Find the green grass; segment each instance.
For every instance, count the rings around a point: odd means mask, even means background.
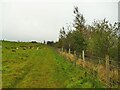
[[[87,71],[78,66],[75,66],[63,57],[64,56],[59,55],[56,50],[46,45],[39,44],[35,43],[30,43],[18,42],[20,43],[12,42],[7,42],[5,40],[2,44],[2,67],[2,78],[3,88],[100,88],[104,87],[98,80],[97,78],[91,78],[90,75],[84,73]],[[33,49],[29,49],[23,50],[23,47],[19,47],[22,46],[26,46],[26,47],[30,46],[34,46],[34,48]],[[14,50],[10,47],[14,47],[15,48],[17,47],[20,49],[16,50],[14,49],[15,51],[16,52],[11,51]],[[39,50],[37,50],[37,47],[39,47]]]

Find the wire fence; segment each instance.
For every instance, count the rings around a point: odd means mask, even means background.
[[[87,69],[87,73],[93,76],[90,77],[95,78],[95,77],[98,78],[104,85],[105,83],[106,87],[111,88],[118,88],[120,84],[119,77],[118,72],[119,74],[120,68],[119,66],[120,62],[118,61],[116,61],[112,59],[111,60],[109,56],[105,56],[105,58],[91,55],[88,55],[84,53],[82,53],[82,55],[77,54],[77,53],[72,51],[70,52],[63,51],[61,52],[60,50],[60,52],[63,56],[72,62],[76,63],[75,64],[76,66],[76,64],[81,66],[82,68]]]

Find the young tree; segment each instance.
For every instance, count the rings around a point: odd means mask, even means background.
[[[94,54],[101,57],[105,57],[105,55],[109,55],[109,57],[111,53],[110,50],[114,47],[116,47],[115,43],[116,45],[117,43],[117,39],[116,34],[118,34],[114,32],[114,33],[112,32],[117,30],[112,29],[116,27],[114,27],[110,24],[108,24],[108,20],[107,22],[105,18],[104,20],[98,22],[96,21],[95,20],[94,25],[92,29],[93,29],[91,36],[89,40],[88,47],[89,51],[92,51],[92,54]]]
[[[73,35],[75,46],[75,50],[80,53],[83,52],[81,51],[86,49],[86,40],[85,42],[86,34],[86,30],[85,23],[85,19],[81,13],[79,11],[78,7],[75,7],[74,10],[75,17],[74,24],[73,23],[75,30],[73,33]]]
[[[65,45],[66,31],[65,33],[64,26],[60,31],[59,39],[58,48],[59,46],[62,50],[62,52]]]
[[[84,32],[85,26],[85,19],[81,13],[79,11],[78,7],[74,7],[74,12],[75,16],[74,25],[75,29],[81,32]]]

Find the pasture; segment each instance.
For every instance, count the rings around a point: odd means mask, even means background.
[[[86,72],[86,70],[79,66],[74,66],[71,62],[61,55],[53,48],[49,46],[42,44],[38,43],[22,42],[15,42],[3,41],[2,44],[2,87],[5,88],[102,88],[106,87],[97,79],[99,78],[91,78]]]

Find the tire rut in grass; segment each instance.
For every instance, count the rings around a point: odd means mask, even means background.
[[[23,72],[24,72],[21,77],[18,77],[18,78],[14,83],[12,86],[16,87],[23,79],[24,81],[24,79],[26,76],[30,71],[33,66],[33,65],[30,61],[29,63],[25,63],[27,64],[22,68],[24,68]]]
[[[49,52],[49,50],[44,51],[41,53],[43,53],[42,56],[44,53],[44,57],[38,56],[41,58],[37,60],[34,60],[34,65],[28,74],[24,76],[24,77],[17,85],[17,87],[33,87],[31,88],[36,87],[57,87],[53,78],[52,77],[55,69],[54,68],[55,63],[54,59],[55,58],[51,56],[54,56],[53,53]]]

